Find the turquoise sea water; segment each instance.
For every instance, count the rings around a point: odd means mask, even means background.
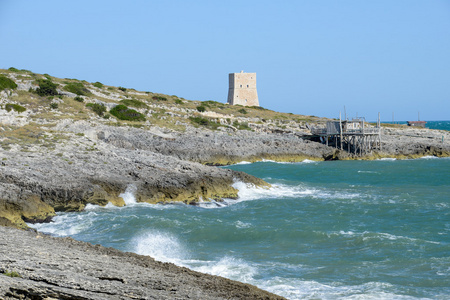
[[[200,271],[249,283],[291,299],[449,299],[450,293],[450,158],[427,158],[413,160],[344,161],[289,163],[262,162],[237,164],[228,168],[244,171],[264,179],[272,184],[271,189],[260,189],[236,182],[235,187],[239,189],[240,200],[228,200],[223,203],[204,203],[200,206],[190,206],[181,204],[157,205],[134,203],[132,185],[123,195],[129,205],[122,208],[89,206],[86,211],[79,213],[59,213],[53,223],[32,225],[37,229],[59,236],[71,236],[76,239],[152,256],[159,260],[171,262]]]
[[[450,121],[427,121],[426,126],[426,128],[432,129],[445,130],[450,131]],[[407,124],[407,122],[405,121],[401,121],[397,122],[394,123],[398,124]],[[381,122],[384,123],[393,123],[391,122]]]

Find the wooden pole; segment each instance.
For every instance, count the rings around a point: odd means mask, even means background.
[[[343,147],[342,142],[343,135],[341,115],[341,111],[340,114],[340,120],[339,118],[340,122],[340,148],[342,151]]]

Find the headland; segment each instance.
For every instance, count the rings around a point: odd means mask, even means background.
[[[330,119],[276,112],[259,107],[234,106],[214,101],[190,101],[177,96],[147,92],[72,79],[64,79],[11,68],[0,72],[0,169],[0,225],[27,229],[26,222],[47,222],[59,211],[81,211],[88,204],[105,205],[110,202],[119,206],[126,205],[121,195],[130,185],[134,187],[137,201],[152,203],[182,202],[195,205],[199,201],[211,199],[237,198],[237,190],[231,185],[238,181],[264,188],[270,185],[259,178],[240,172],[215,167],[245,161],[271,160],[293,162],[306,160],[373,159],[386,157],[415,158],[423,156],[450,156],[450,132],[385,124],[382,129],[382,148],[359,156],[322,143],[311,134],[311,127],[324,125]],[[132,255],[119,254],[116,250],[100,249],[73,241],[56,239],[10,229],[1,229],[7,234],[30,240],[43,240],[62,247],[78,247],[99,251],[105,255],[124,255],[129,259],[146,260]],[[96,277],[110,278],[104,274]],[[98,279],[104,283],[112,280]],[[11,267],[20,268],[12,262]]]

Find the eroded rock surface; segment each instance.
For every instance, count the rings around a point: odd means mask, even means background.
[[[160,299],[285,299],[251,285],[197,272],[168,263],[157,262],[152,258],[131,253],[126,253],[113,249],[77,241],[70,238],[55,238],[31,231],[25,231],[0,226],[0,299]]]

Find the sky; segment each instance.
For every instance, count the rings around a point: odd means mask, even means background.
[[[116,1],[0,0],[0,69],[12,67],[63,78],[73,78],[145,91],[175,95],[191,100],[212,100],[226,103],[228,91],[228,73],[257,72],[257,88],[260,106],[276,111],[323,117],[338,118],[340,112],[348,117],[364,117],[369,121],[376,120],[379,112],[383,121],[396,121],[417,120],[420,111],[420,120],[450,120],[450,0],[358,0],[212,1],[187,0],[147,1]]]

